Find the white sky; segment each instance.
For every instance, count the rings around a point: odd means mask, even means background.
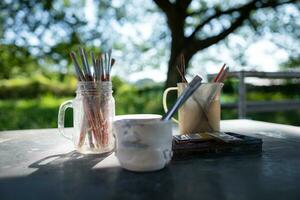
[[[286,61],[288,58],[288,53],[282,49],[280,49],[273,43],[267,40],[261,40],[251,45],[247,51],[245,53],[247,56],[249,60],[249,64],[253,66],[258,66],[264,71],[276,71],[278,70],[278,66],[282,61]]]

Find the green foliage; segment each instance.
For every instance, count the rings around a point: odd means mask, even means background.
[[[138,89],[136,86],[124,83],[120,86],[115,94],[116,108],[117,108],[116,113],[119,114],[128,114],[145,113],[149,113],[162,114],[162,108],[161,104],[162,100],[161,98],[162,90],[162,86],[158,89],[150,90],[146,88],[147,89]]]
[[[75,50],[80,45],[87,47],[96,46],[100,48],[99,40],[102,46],[106,45],[110,46],[108,40],[119,41],[117,32],[112,30],[112,26],[107,24],[107,22],[112,22],[116,23],[123,18],[126,11],[123,6],[115,7],[110,0],[92,1],[92,6],[97,8],[98,13],[93,13],[96,17],[92,23],[88,23],[85,11],[85,6],[90,3],[85,1],[55,0],[40,1],[38,0],[15,0],[13,1],[0,1],[0,35],[3,36],[0,40],[1,47],[0,64],[1,69],[6,69],[0,73],[0,78],[9,78],[16,74],[16,70],[22,70],[27,69],[27,65],[31,67],[30,73],[45,67],[51,70],[59,68],[59,72],[65,72],[65,69],[69,67],[69,50]],[[30,59],[35,58],[40,63],[32,63]],[[116,42],[113,43],[117,46],[123,46]],[[17,65],[13,63],[16,59]],[[123,5],[128,4],[123,1]],[[122,13],[117,11],[123,10]],[[38,65],[42,63],[42,67]]]
[[[289,57],[288,61],[285,62],[281,64],[281,68],[285,69],[288,68],[300,68],[300,53],[296,56],[290,56],[290,59]]]
[[[224,85],[222,89],[223,93],[232,94],[233,94],[237,91],[238,85],[238,80],[236,79],[231,79],[229,78],[225,80]]]
[[[57,76],[49,75],[46,77],[40,74],[29,79],[23,78],[16,78],[8,80],[0,80],[0,130],[17,129],[46,128],[57,128],[57,117],[59,105],[66,100],[74,98],[77,80],[72,76],[67,76],[64,83],[58,81]],[[140,84],[136,85],[125,82],[117,77],[112,77],[113,87],[116,104],[116,115],[125,114],[146,113],[163,114],[162,101],[163,85],[154,83]],[[288,98],[300,98],[299,93],[295,92],[294,87],[298,88],[296,83],[287,83],[287,85],[270,87],[267,88],[248,85],[247,100],[273,100],[280,100]],[[299,125],[300,110],[296,111],[263,113],[250,113],[247,117],[252,119],[286,124]],[[222,103],[228,102],[232,103],[238,101],[238,97],[236,92],[237,86],[237,82],[227,82],[228,86],[224,87],[221,98]],[[237,118],[237,110],[222,109],[222,119],[230,119]],[[72,126],[72,110],[68,109],[66,117],[66,126]],[[172,105],[172,99],[170,94],[170,100],[169,105]],[[174,97],[176,96],[174,91]]]
[[[292,83],[288,82],[286,83],[281,85],[263,86],[259,86],[247,85],[247,100],[258,101],[262,101],[271,100],[276,101],[274,100],[291,99],[300,99],[300,92],[299,94],[300,87],[299,83]]]
[[[59,96],[64,96],[68,95],[70,96],[74,95],[74,93],[76,86],[76,79],[71,77],[64,83],[59,82],[55,80],[52,80],[44,76],[40,75],[36,75],[30,79],[26,78],[17,78],[6,80],[0,81],[0,99],[23,98],[34,98],[48,94]]]
[[[259,113],[250,113],[248,117],[250,119],[251,119],[270,122],[277,123],[292,125],[296,126],[300,126],[300,120],[299,122],[300,114],[300,110],[291,110],[293,111],[288,111],[282,112],[284,111],[278,112],[269,112],[263,113],[265,112]]]
[[[77,80],[73,77],[67,77],[68,82],[62,83],[54,79],[50,79],[42,75],[38,75],[30,79],[22,78],[18,78],[0,81],[0,111],[0,130],[19,129],[46,128],[53,128],[57,127],[57,117],[59,105],[67,99],[73,99]],[[150,87],[139,88],[134,85],[126,83],[117,77],[113,77],[114,94],[116,102],[116,114],[151,113],[162,113],[161,100],[162,86],[156,86],[154,89]],[[72,111],[68,109],[66,117],[66,126],[72,126]]]
[[[8,79],[16,75],[23,76],[29,76],[39,71],[37,59],[32,56],[28,50],[28,49],[14,45],[9,45],[1,44],[0,47],[0,70],[1,68],[0,75],[0,79]]]
[[[293,111],[267,112],[251,113],[247,114],[247,119],[270,122],[275,123],[285,124],[289,125],[300,126],[300,120],[299,122],[300,114],[300,110],[293,110]],[[236,119],[238,116],[237,110],[223,109],[222,110],[221,118],[224,120],[232,119]]]

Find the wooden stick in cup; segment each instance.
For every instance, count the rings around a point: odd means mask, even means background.
[[[178,59],[176,68],[181,78],[181,82],[186,83],[188,82],[185,77],[185,61],[184,56],[181,52],[179,59]]]
[[[186,82],[187,83],[188,82],[185,77],[186,72],[185,69],[186,69],[185,64],[185,59],[183,53],[182,53],[180,57],[181,57],[181,66],[182,78],[183,78],[182,82]]]
[[[218,80],[216,81],[219,82],[223,83],[224,82],[226,77],[227,77],[227,72],[228,74],[229,67],[226,67],[223,71]]]
[[[182,81],[182,82],[187,83],[187,81],[185,77],[182,73],[182,72],[178,66],[177,67],[176,66],[177,70],[181,77]]]
[[[223,65],[221,69],[217,75],[214,79],[213,83],[214,82],[218,82],[218,81],[220,77],[223,72],[226,65],[227,64],[223,64]]]

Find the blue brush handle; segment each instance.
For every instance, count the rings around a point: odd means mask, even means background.
[[[196,75],[193,79],[183,91],[181,95],[178,98],[172,107],[168,111],[168,112],[163,115],[162,120],[166,121],[171,119],[172,117],[183,104],[195,91],[201,84],[202,79],[200,76]]]

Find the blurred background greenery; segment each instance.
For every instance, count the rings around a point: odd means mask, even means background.
[[[113,69],[113,83],[117,114],[142,113],[163,113],[161,99],[164,88],[174,85],[180,78],[175,68],[177,56],[181,53],[185,54],[188,78],[199,72],[204,78],[207,73],[216,72],[224,61],[234,70],[260,70],[269,71],[298,69],[300,62],[299,40],[300,36],[300,9],[299,1],[287,0],[215,1],[198,1],[194,0],[172,1],[165,0],[131,1],[115,0],[111,1],[55,0],[44,1],[30,0],[2,0],[0,6],[0,130],[40,128],[56,128],[58,107],[65,100],[75,98],[76,80],[68,54],[72,50],[77,50],[78,46],[84,46],[89,50],[99,52],[113,47],[113,56],[117,61]],[[256,80],[247,82],[247,99],[268,101],[290,99],[300,100],[299,80],[281,80],[280,85],[273,82],[260,82]],[[249,113],[246,118],[300,126],[300,109],[285,112]],[[238,84],[236,79],[227,79],[221,99],[223,103],[238,101],[237,91]],[[222,119],[237,118],[237,110],[222,109]],[[66,125],[72,126],[72,111],[68,111]],[[265,54],[261,53],[262,46]]]

